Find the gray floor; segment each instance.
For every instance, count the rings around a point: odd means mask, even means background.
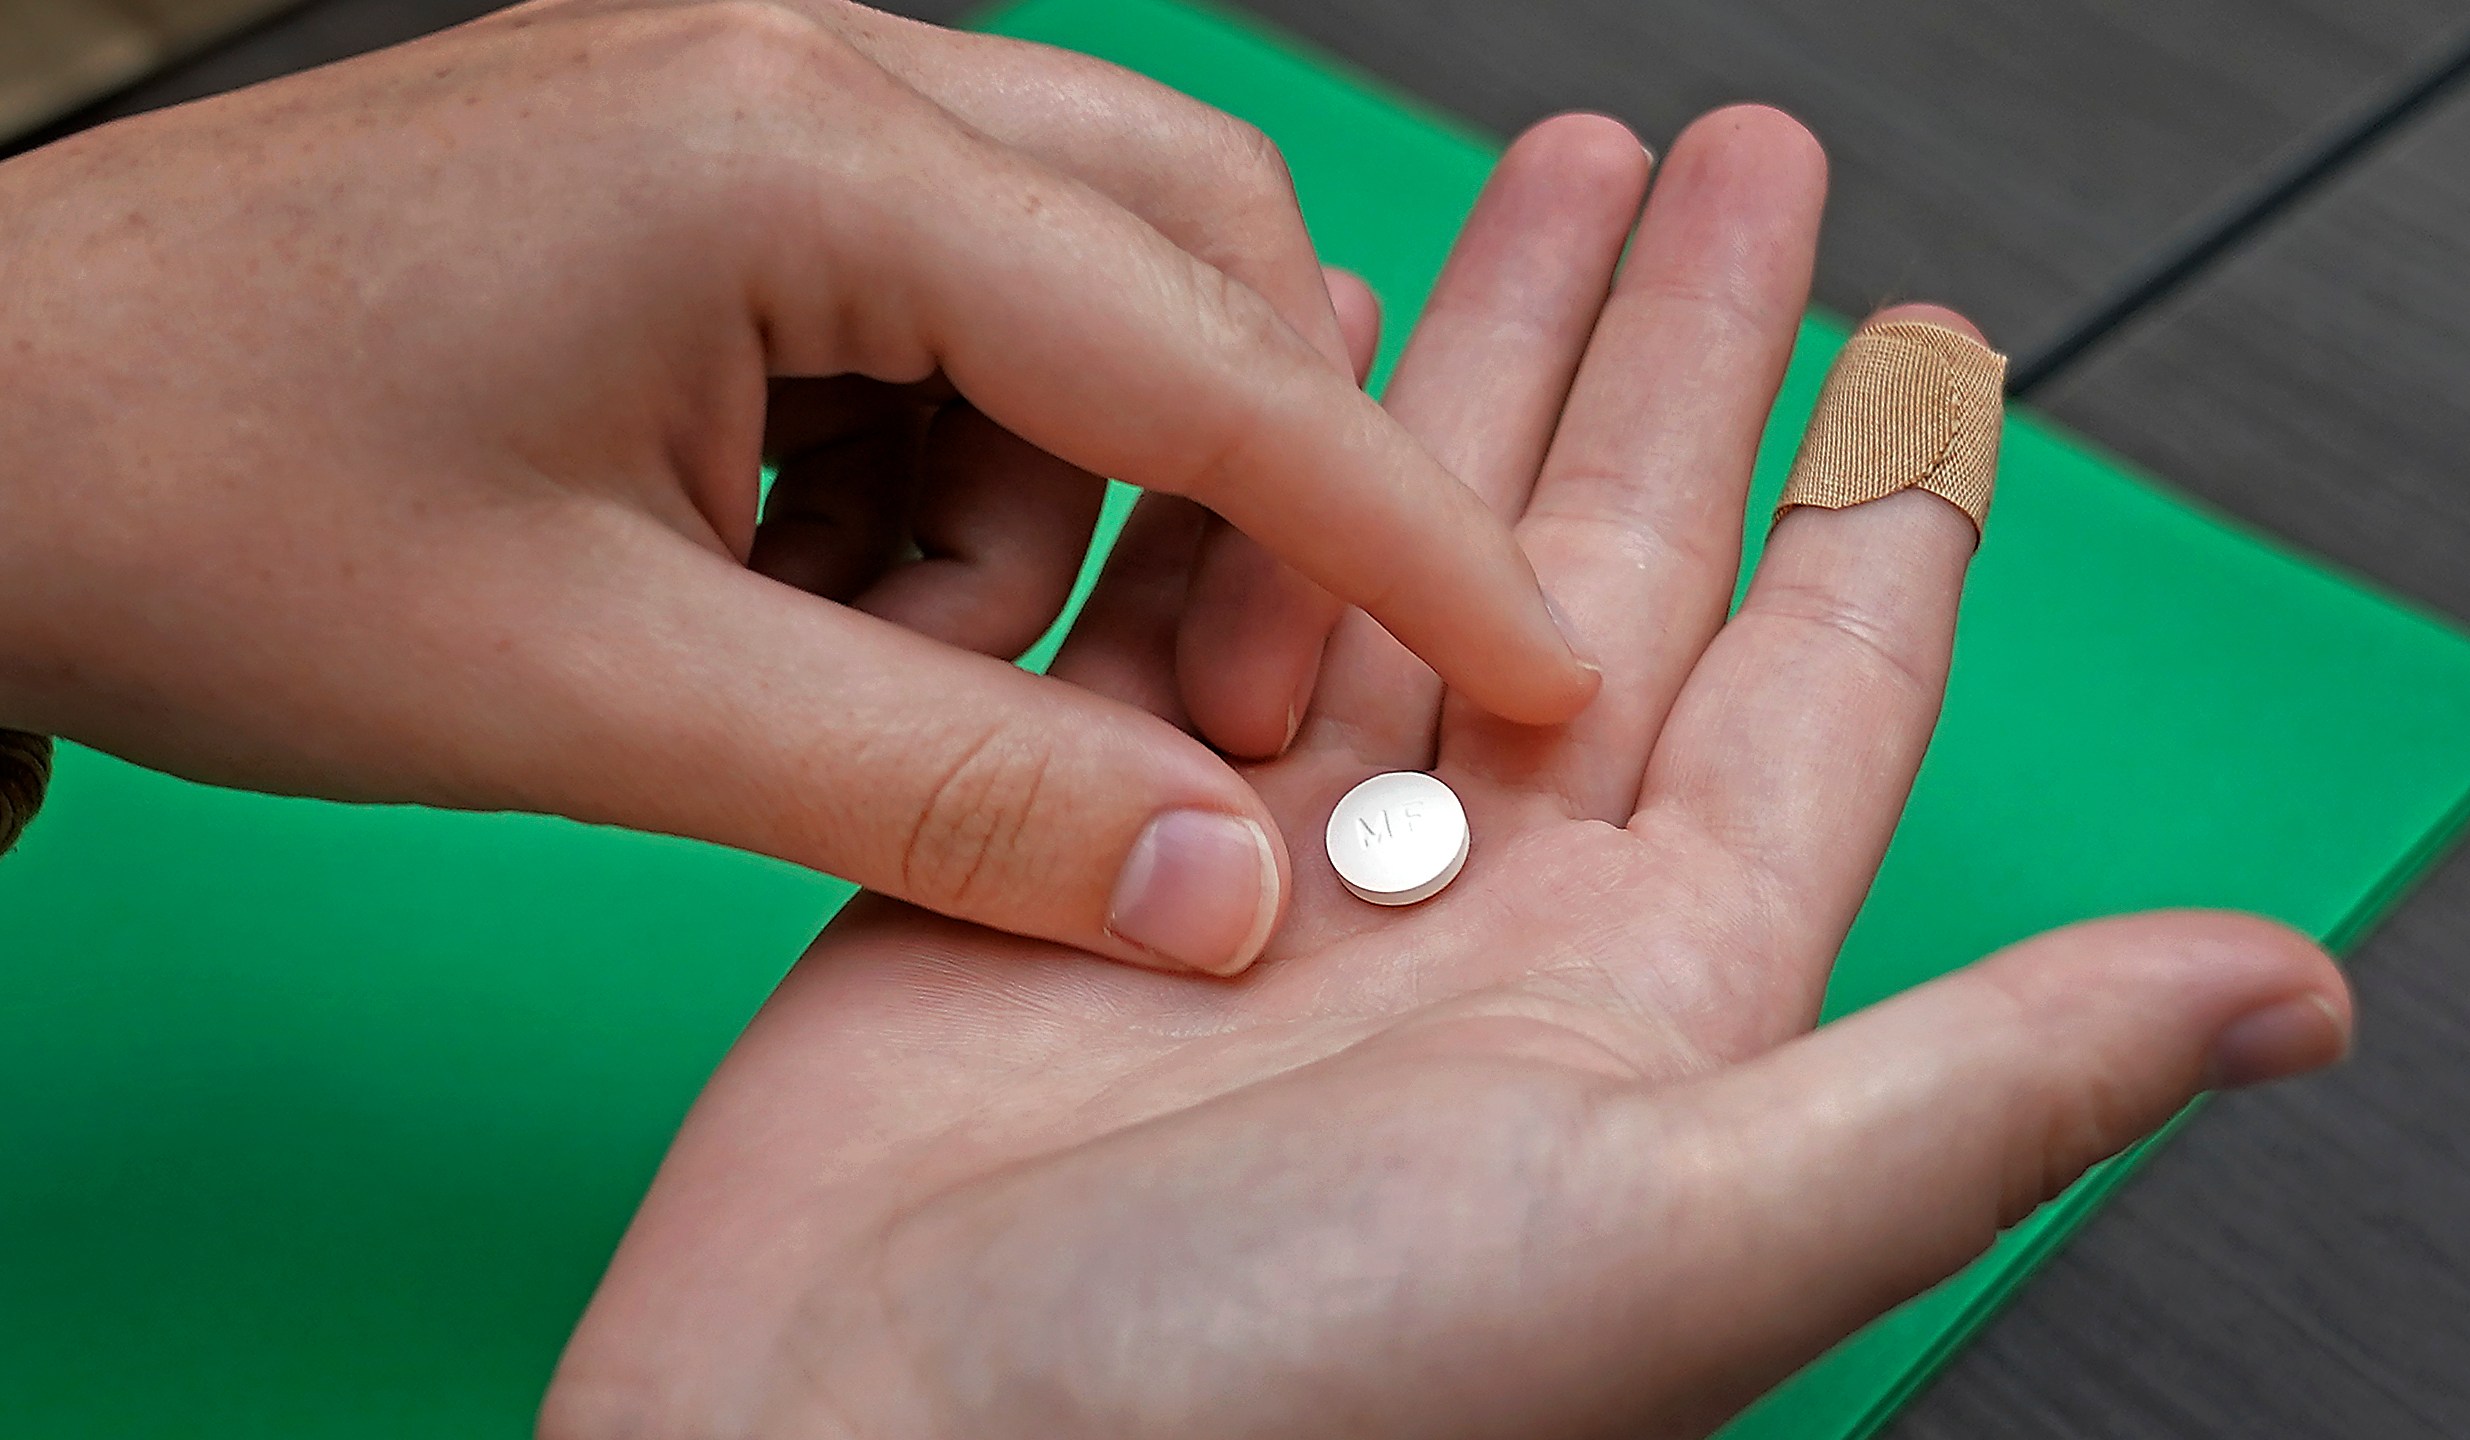
[[[2134,278],[2202,241],[2241,200],[2393,99],[2470,40],[2470,5],[2429,0],[2054,0],[1998,5],[1966,0],[1252,0],[1252,8],[1436,103],[1502,132],[1564,107],[1604,108],[1659,140],[1710,104],[1757,97],[1799,112],[1830,145],[1837,177],[1819,296],[1855,314],[1887,298],[1927,297],[1965,308],[2026,363],[2084,329]],[[2358,955],[2362,1054],[2336,1075],[2218,1102],[2052,1265],[1896,1427],[1900,1437],[2407,1437],[2470,1436],[2470,856],[2449,863]],[[2460,81],[2426,104],[2207,260],[2051,372],[2033,398],[2071,425],[2211,502],[2470,622],[2470,80]],[[417,33],[489,7],[476,0],[320,0],[86,118],[187,97]],[[947,18],[959,5],[913,0],[910,11]]]

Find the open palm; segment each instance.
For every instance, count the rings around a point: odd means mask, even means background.
[[[1359,613],[1341,623],[1293,748],[1249,775],[1296,846],[1283,923],[1260,964],[1236,982],[1154,974],[863,896],[822,937],[742,1040],[693,1113],[562,1365],[542,1422],[551,1435],[1191,1436],[1700,1434],[1854,1326],[1956,1268],[2035,1202],[2167,1116],[2199,1087],[2283,1074],[2337,1057],[2349,1023],[2343,984],[2311,944],[2258,921],[2193,914],[2104,923],[2051,935],[1812,1035],[1827,970],[1872,878],[1935,720],[1973,530],[1961,512],[1923,493],[1783,520],[1740,614],[1727,620],[1751,460],[1805,301],[1824,185],[1823,158],[1792,121],[1747,108],[1709,116],[1678,141],[1622,263],[1650,166],[1626,131],[1595,118],[1549,121],[1513,146],[1475,212],[1390,389],[1389,408],[1520,526],[1521,541],[1606,679],[1597,703],[1565,729],[1521,730],[1449,700],[1428,670]],[[1201,516],[1184,504],[1144,501],[1056,675],[1177,721],[1172,649]],[[1425,905],[1386,911],[1348,896],[1316,850],[1331,801],[1371,772],[1429,768],[1463,796],[1476,837],[1464,875]],[[1340,309],[1360,355],[1374,326],[1367,296],[1340,286]]]

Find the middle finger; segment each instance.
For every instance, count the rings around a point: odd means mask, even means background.
[[[1446,467],[1500,513],[1515,515],[1542,458],[1646,186],[1651,161],[1632,134],[1601,116],[1572,115],[1541,122],[1511,146],[1488,181],[1399,363],[1383,403],[1393,416]],[[1442,685],[1430,669],[1362,612],[1349,612],[1332,637],[1312,704],[1296,742],[1298,750],[1343,753],[1372,768],[1424,768],[1431,763]]]
[[[1574,817],[1620,822],[1628,816],[1656,733],[1689,671],[1724,620],[1737,578],[1744,505],[1757,449],[1806,304],[1825,189],[1824,153],[1797,121],[1765,106],[1737,106],[1701,118],[1676,141],[1643,217],[1620,282],[1603,312],[1517,534],[1523,547],[1605,680],[1594,703],[1567,725],[1546,730],[1503,723],[1451,698],[1441,730],[1441,766],[1475,810],[1550,805]]]

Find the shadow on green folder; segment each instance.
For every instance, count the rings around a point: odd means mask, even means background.
[[[208,791],[71,751],[50,810],[0,872],[0,1428],[12,1437],[120,1435],[521,1436],[556,1351],[701,1078],[846,887],[743,855],[536,819],[337,807]],[[2470,779],[2470,641],[2158,491],[2049,427],[2022,416],[2011,423],[1998,512],[1973,580],[1946,718],[1885,871],[1840,963],[1829,1009],[1840,1014],[2042,928],[2101,913],[2185,903],[2258,909],[2343,944],[2374,919],[2459,827]],[[1280,140],[1324,253],[1365,275],[1388,303],[1393,356],[1491,160],[1493,143],[1386,95],[1236,21],[1152,0],[1033,0],[999,14],[994,28],[1107,56],[1253,120]],[[1856,1437],[1877,1428],[2122,1177],[2123,1163],[2096,1173],[1961,1276],[1850,1340],[1737,1422],[1733,1437]],[[1812,319],[1777,413],[1760,474],[1770,497],[1841,326]]]

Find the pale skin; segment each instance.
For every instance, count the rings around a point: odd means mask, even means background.
[[[1505,517],[1604,677],[1594,703],[1567,725],[1532,728],[1485,715],[1359,613],[1340,621],[1293,749],[1242,773],[1288,834],[1313,834],[1334,797],[1371,772],[1431,767],[1464,797],[1477,848],[1455,885],[1419,908],[1382,910],[1347,897],[1318,854],[1296,854],[1287,913],[1259,965],[1232,982],[1152,973],[864,896],[824,933],[737,1046],[691,1115],[566,1355],[541,1417],[549,1436],[1678,1436],[1702,1434],[1843,1334],[1975,1257],[2002,1227],[2213,1085],[2253,1083],[2337,1060],[2351,1026],[2344,982],[2311,942],[2257,919],[2190,913],[2107,920],[2042,936],[1813,1034],[1827,972],[1876,869],[1935,721],[1974,532],[1959,511],[1923,493],[1781,521],[1739,616],[1726,619],[1752,453],[1805,303],[1825,181],[1818,147],[1785,116],[1748,107],[1708,116],[1677,140],[1616,274],[1650,172],[1647,154],[1613,122],[1565,116],[1524,135],[1496,172],[1387,394],[1390,413]],[[1057,676],[1188,725],[1173,663],[1201,530],[1188,506],[1143,505]],[[1359,364],[1375,326],[1368,296],[1339,279],[1335,308]],[[1952,313],[1907,306],[1897,315],[1963,328]]]
[[[817,1],[649,4],[551,0],[370,59],[92,133],[0,167],[0,726],[65,735],[204,780],[355,799],[537,809],[754,848],[867,882],[740,1043],[696,1109],[565,1356],[540,1421],[549,1437],[1699,1434],[1834,1338],[1963,1262],[2013,1217],[2210,1085],[2269,1080],[2338,1058],[2351,1013],[2340,977],[2305,939],[2239,916],[2144,916],[2048,935],[1812,1036],[1817,999],[1928,741],[1972,531],[1928,495],[1783,520],[1742,615],[1726,621],[1749,459],[1806,294],[1824,173],[1810,137],[1773,111],[1723,111],[1678,141],[1616,281],[1650,162],[1611,121],[1564,117],[1521,139],[1479,209],[1381,410],[1354,386],[1377,320],[1360,286],[1323,280],[1272,150],[1246,127],[1104,65]],[[1478,848],[1454,887],[1413,911],[1348,898],[1311,845],[1332,798],[1367,773],[1433,767],[1466,799]],[[1148,500],[1053,682],[1003,665],[1061,600],[1104,472],[1190,498]],[[758,516],[754,473],[782,462],[774,508]]]
[[[1123,70],[1036,46],[941,31],[831,0],[540,0],[403,48],[70,138],[0,168],[0,727],[67,737],[212,782],[349,799],[535,810],[721,842],[833,872],[938,911],[1157,967],[1230,973],[1254,959],[1286,897],[1285,843],[1267,805],[1221,756],[1279,753],[1301,715],[1341,598],[1361,604],[1492,711],[1535,724],[1568,719],[1600,682],[1566,640],[1509,529],[1355,386],[1330,300],[1275,150],[1253,129]],[[1083,555],[1107,474],[1194,499],[1216,512],[1184,619],[1182,687],[1202,738],[1084,688],[1039,680],[1005,664],[1055,616]],[[768,513],[757,514],[764,458],[783,467]]]
[[[1727,620],[1750,459],[1805,301],[1825,178],[1811,137],[1772,110],[1721,111],[1680,138],[1648,203],[1649,157],[1612,121],[1565,116],[1512,148],[1380,407],[1356,387],[1378,320],[1362,287],[1320,272],[1273,149],[1230,119],[1095,61],[908,24],[831,0],[655,4],[544,0],[401,50],[76,137],[0,168],[0,727],[66,735],[198,779],[341,798],[529,810],[700,837],[852,876],[873,889],[820,938],[710,1084],[576,1334],[541,1413],[551,1438],[1698,1434],[1858,1323],[1955,1268],[2028,1207],[2207,1087],[2329,1064],[2348,1044],[2347,991],[2314,945],[2260,920],[2189,914],[2110,921],[2045,936],[1813,1035],[1819,996],[1929,741],[1974,532],[1926,494],[1782,520],[1743,612]],[[1477,848],[1454,887],[1405,912],[1347,897],[1315,848],[1331,800],[1368,773],[1431,767],[1465,799]],[[1104,473],[1153,488],[1051,681],[1006,666],[1063,598]]]

